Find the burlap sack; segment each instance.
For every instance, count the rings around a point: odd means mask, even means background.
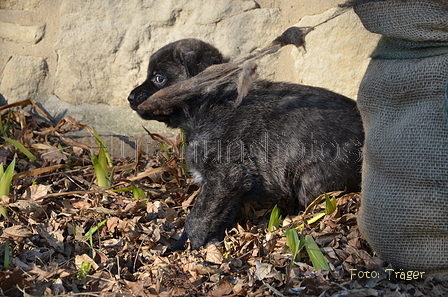
[[[448,78],[448,1],[401,0],[389,0],[372,2],[356,6],[355,11],[369,31],[384,35],[374,53],[359,90],[358,105],[362,115],[366,136],[364,152],[362,191],[363,195],[358,221],[361,232],[379,256],[391,263],[396,271],[417,271],[442,279],[448,279],[448,126],[444,111]]]

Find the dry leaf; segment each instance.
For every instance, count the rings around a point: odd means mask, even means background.
[[[14,240],[18,241],[22,241],[33,236],[34,234],[25,227],[21,225],[15,225],[13,226],[5,229],[4,228],[2,237],[11,238]]]
[[[23,285],[25,277],[25,275],[22,270],[18,267],[15,267],[13,271],[12,272],[8,271],[0,271],[0,287],[3,293],[4,292],[10,294],[9,296],[23,296],[23,294],[19,289],[24,286]]]
[[[187,269],[193,276],[202,275],[209,275],[214,274],[216,273],[216,269],[206,264],[202,263],[194,263],[194,262],[189,264]]]
[[[217,264],[222,264],[223,262],[223,258],[222,254],[218,248],[213,244],[210,244],[206,249],[206,261]]]
[[[35,201],[47,195],[51,189],[51,185],[44,185],[41,184],[37,185],[32,185],[29,187],[28,188],[22,196],[22,199],[31,199]]]
[[[42,227],[44,226],[39,226],[38,225],[37,230],[40,236],[44,238],[50,246],[61,252],[62,251],[64,251],[64,240],[63,231],[59,230],[51,231],[51,227],[47,225],[48,226]]]
[[[80,269],[81,265],[83,262],[87,262],[91,264],[91,267],[95,270],[97,270],[99,267],[97,263],[91,258],[86,254],[81,254],[83,255],[76,255],[75,258],[75,264],[78,269]]]
[[[67,156],[61,152],[61,150],[55,147],[52,147],[48,149],[41,155],[42,159],[50,163],[54,163],[59,164],[63,161],[65,161],[67,160]]]
[[[214,296],[222,296],[230,294],[233,290],[233,286],[230,284],[228,280],[224,278],[218,284],[215,290],[214,290],[210,293]]]
[[[78,209],[85,210],[89,209],[91,205],[87,202],[83,200],[78,201],[74,202],[72,204],[73,207]]]
[[[35,219],[39,217],[44,211],[44,206],[40,205],[33,201],[29,200],[19,200],[15,202],[8,205],[10,207],[16,208],[22,212],[30,215]]]
[[[126,213],[131,215],[137,212],[139,209],[141,205],[141,201],[139,200],[135,201],[134,201],[126,205],[125,209],[124,207],[123,213]]]

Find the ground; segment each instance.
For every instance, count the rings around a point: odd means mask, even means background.
[[[199,189],[185,171],[184,161],[181,157],[182,143],[180,135],[168,140],[154,133],[150,136],[161,143],[161,149],[152,155],[143,155],[139,149],[135,160],[112,157],[109,169],[112,179],[108,187],[97,187],[98,176],[93,168],[91,150],[99,155],[99,148],[90,148],[69,138],[66,133],[80,129],[93,130],[68,116],[56,124],[30,100],[11,106],[3,106],[0,129],[3,136],[20,142],[36,159],[26,155],[24,149],[2,138],[0,142],[0,163],[9,164],[16,159],[15,174],[10,185],[10,194],[2,197],[1,204],[8,213],[7,217],[0,217],[0,296],[448,296],[448,283],[414,274],[400,274],[374,254],[357,230],[356,217],[361,201],[359,193],[328,193],[337,198],[337,210],[312,224],[298,229],[300,234],[311,235],[328,262],[330,270],[315,270],[309,256],[304,249],[300,261],[292,261],[292,254],[286,243],[285,230],[297,227],[325,210],[325,203],[318,203],[304,213],[282,219],[280,227],[267,232],[267,226],[271,210],[259,205],[245,205],[240,220],[227,234],[221,246],[212,245],[198,251],[185,251],[164,255],[165,249],[180,236],[184,222]],[[4,186],[0,179],[0,192]]]

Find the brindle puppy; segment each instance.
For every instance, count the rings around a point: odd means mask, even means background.
[[[182,237],[171,249],[185,249],[186,240],[190,239],[192,249],[221,241],[227,229],[234,223],[243,202],[252,200],[265,201],[275,198],[297,200],[302,208],[323,192],[338,190],[359,190],[361,159],[360,149],[364,138],[361,119],[354,100],[321,88],[285,83],[257,81],[239,105],[233,104],[238,95],[235,86],[222,86],[200,95],[193,96],[184,101],[182,106],[174,106],[168,114],[143,110],[138,106],[159,90],[187,79],[201,72],[208,66],[225,62],[220,52],[211,45],[195,39],[185,39],[166,45],[151,56],[146,81],[132,91],[128,98],[131,106],[144,119],[161,121],[174,128],[181,128],[186,132],[188,168],[201,188],[194,206],[186,221]]]

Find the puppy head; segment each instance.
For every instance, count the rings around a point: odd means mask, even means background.
[[[151,56],[147,74],[147,78],[144,83],[134,89],[129,95],[128,100],[132,109],[137,111],[142,118],[148,120],[157,120],[168,124],[170,121],[170,115],[159,115],[138,110],[138,106],[159,90],[187,79],[198,74],[211,65],[225,62],[222,55],[216,48],[209,44],[196,39],[184,39],[169,44],[161,48]]]

